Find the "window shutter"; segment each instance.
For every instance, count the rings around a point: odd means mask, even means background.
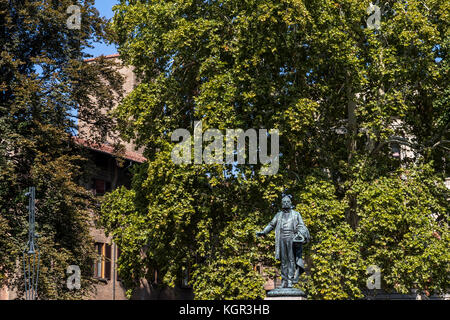
[[[107,244],[105,246],[105,278],[107,279],[111,279],[111,245]]]

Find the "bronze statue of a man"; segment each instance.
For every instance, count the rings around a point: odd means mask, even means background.
[[[300,276],[304,271],[304,263],[302,257],[302,245],[307,243],[310,239],[309,231],[305,225],[299,212],[294,210],[289,197],[285,196],[282,200],[282,210],[278,212],[272,220],[263,231],[255,233],[258,236],[264,236],[275,228],[275,258],[281,261],[282,288],[292,288],[293,284],[298,282]]]

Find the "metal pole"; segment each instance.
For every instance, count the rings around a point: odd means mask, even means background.
[[[113,300],[115,300],[115,296],[116,282],[116,252],[117,248],[114,242],[112,242],[113,246],[113,264],[112,262],[113,268]]]
[[[29,196],[29,204],[28,208],[29,212],[29,220],[28,218],[29,230],[28,241],[26,246],[23,252],[23,266],[24,276],[25,292],[24,292],[26,300],[35,300],[37,297],[37,288],[39,276],[40,258],[40,253],[38,248],[36,239],[38,236],[35,232],[35,187],[30,187],[29,192],[25,195]]]

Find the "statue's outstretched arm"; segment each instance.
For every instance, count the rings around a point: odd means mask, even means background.
[[[275,216],[271,221],[265,228],[263,231],[259,232],[256,233],[257,236],[263,236],[265,235],[274,229],[276,225],[277,221],[277,216]]]

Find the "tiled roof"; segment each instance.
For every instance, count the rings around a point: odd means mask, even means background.
[[[116,53],[117,54],[107,55],[103,57],[107,59],[110,58],[115,58],[120,56],[120,54]],[[100,56],[99,57],[91,58],[84,60],[84,62],[89,62],[97,60]]]
[[[76,144],[84,146],[92,150],[103,152],[109,154],[113,156],[117,156],[125,158],[125,159],[141,163],[145,162],[147,159],[141,154],[140,153],[127,150],[123,153],[118,154],[114,152],[114,147],[111,145],[94,143],[87,140],[76,137],[74,137],[74,140]]]

